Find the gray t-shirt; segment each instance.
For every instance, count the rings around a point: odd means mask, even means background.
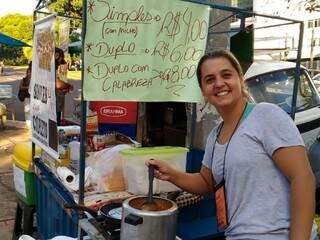
[[[225,166],[225,177],[229,225],[225,233],[228,240],[252,239],[259,240],[275,239],[280,240],[289,239],[290,215],[290,186],[288,181],[275,164],[271,157],[277,148],[291,146],[304,145],[302,138],[292,119],[282,109],[275,105],[267,103],[259,103],[254,107],[249,115],[240,124],[233,136],[229,144],[226,155]],[[217,142],[215,146],[213,160],[211,159],[213,146],[218,131],[215,127],[209,135],[202,164],[212,170],[215,181],[219,183],[222,179],[224,153],[227,144],[222,145]],[[316,236],[316,231],[314,228],[311,236]]]

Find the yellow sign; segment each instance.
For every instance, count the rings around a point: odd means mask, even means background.
[[[131,1],[107,0],[103,1],[93,0],[88,0],[87,7],[87,29],[84,47],[84,99],[89,100],[135,101],[172,101],[195,102],[201,101],[201,92],[197,82],[196,73],[197,64],[204,52],[207,38],[209,15],[209,7],[192,3],[175,0],[157,0]]]

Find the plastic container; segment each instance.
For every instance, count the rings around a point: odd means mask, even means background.
[[[80,142],[76,139],[78,138],[74,138],[68,145],[69,145],[70,157],[70,169],[76,174],[78,174],[79,169],[80,151]]]
[[[145,161],[149,159],[158,159],[166,161],[173,167],[181,171],[186,171],[186,157],[188,150],[188,148],[167,146],[162,147],[147,147],[127,149],[120,152],[123,162],[124,175],[127,185],[127,191],[134,194],[141,194],[145,195],[148,191],[148,170]],[[153,184],[154,193],[177,191],[179,188],[171,183],[166,181],[162,181],[155,178]]]
[[[35,199],[36,195],[35,188],[35,177],[33,172],[32,161],[32,142],[20,142],[15,145],[13,151],[13,164],[14,180],[14,184],[16,192],[18,198],[27,205],[31,206],[35,204]],[[41,149],[36,146],[36,155],[40,155]]]

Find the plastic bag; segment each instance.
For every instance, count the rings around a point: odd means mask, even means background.
[[[93,184],[96,191],[107,192],[120,191],[124,191],[126,188],[124,179],[123,174],[123,169],[121,157],[119,156],[119,152],[124,149],[131,148],[131,146],[126,144],[121,144],[110,148],[104,149],[100,151],[92,153],[86,160],[88,166],[90,166],[93,170],[92,178],[91,179]]]

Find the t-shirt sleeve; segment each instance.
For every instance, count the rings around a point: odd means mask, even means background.
[[[276,150],[283,147],[298,146],[304,146],[303,140],[294,122],[287,113],[283,111],[280,107],[272,104],[266,104],[264,110],[259,112],[260,120],[258,119],[261,122],[259,131],[261,131],[260,140],[262,143],[267,154],[271,157]]]
[[[209,169],[212,169],[212,153],[214,141],[216,133],[216,128],[215,127],[210,133],[207,139],[204,156],[202,161],[202,165],[203,165]]]

